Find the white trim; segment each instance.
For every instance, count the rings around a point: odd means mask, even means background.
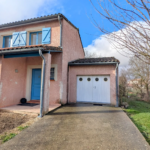
[[[26,87],[26,97],[27,101],[30,101],[31,99],[31,90],[32,76],[32,69],[40,68],[42,70],[42,65],[31,65],[27,66],[27,74]],[[41,72],[42,72],[43,71],[41,71]]]
[[[54,71],[55,69],[54,74],[54,80],[57,81],[57,64],[51,64],[51,68],[55,68]]]

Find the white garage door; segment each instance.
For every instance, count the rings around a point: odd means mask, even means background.
[[[77,102],[82,102],[99,103],[110,103],[110,77],[108,76],[77,76]]]

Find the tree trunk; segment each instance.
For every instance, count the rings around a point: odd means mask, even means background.
[[[149,88],[147,83],[146,88],[146,100],[149,101]]]

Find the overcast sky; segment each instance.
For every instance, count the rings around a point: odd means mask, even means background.
[[[128,59],[120,54],[114,49],[111,46],[107,40],[102,37],[102,33],[101,33],[94,27],[89,18],[88,13],[89,12],[94,14],[94,12],[93,8],[88,0],[87,1],[83,1],[57,0],[0,0],[0,24],[26,19],[30,19],[31,18],[36,17],[53,14],[57,13],[61,13],[65,15],[75,26],[79,28],[84,48],[89,51],[92,52],[96,52],[102,56],[113,56],[117,58],[121,61],[121,65],[123,65],[123,66],[128,64]],[[99,21],[102,23],[102,20]]]

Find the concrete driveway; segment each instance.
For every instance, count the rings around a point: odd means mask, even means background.
[[[52,113],[48,114],[33,125],[21,133],[11,140],[7,142],[0,147],[1,150],[146,150],[150,149],[148,144],[135,126],[121,109],[112,107],[97,106],[85,104],[81,104],[79,105],[68,105],[61,108]]]

